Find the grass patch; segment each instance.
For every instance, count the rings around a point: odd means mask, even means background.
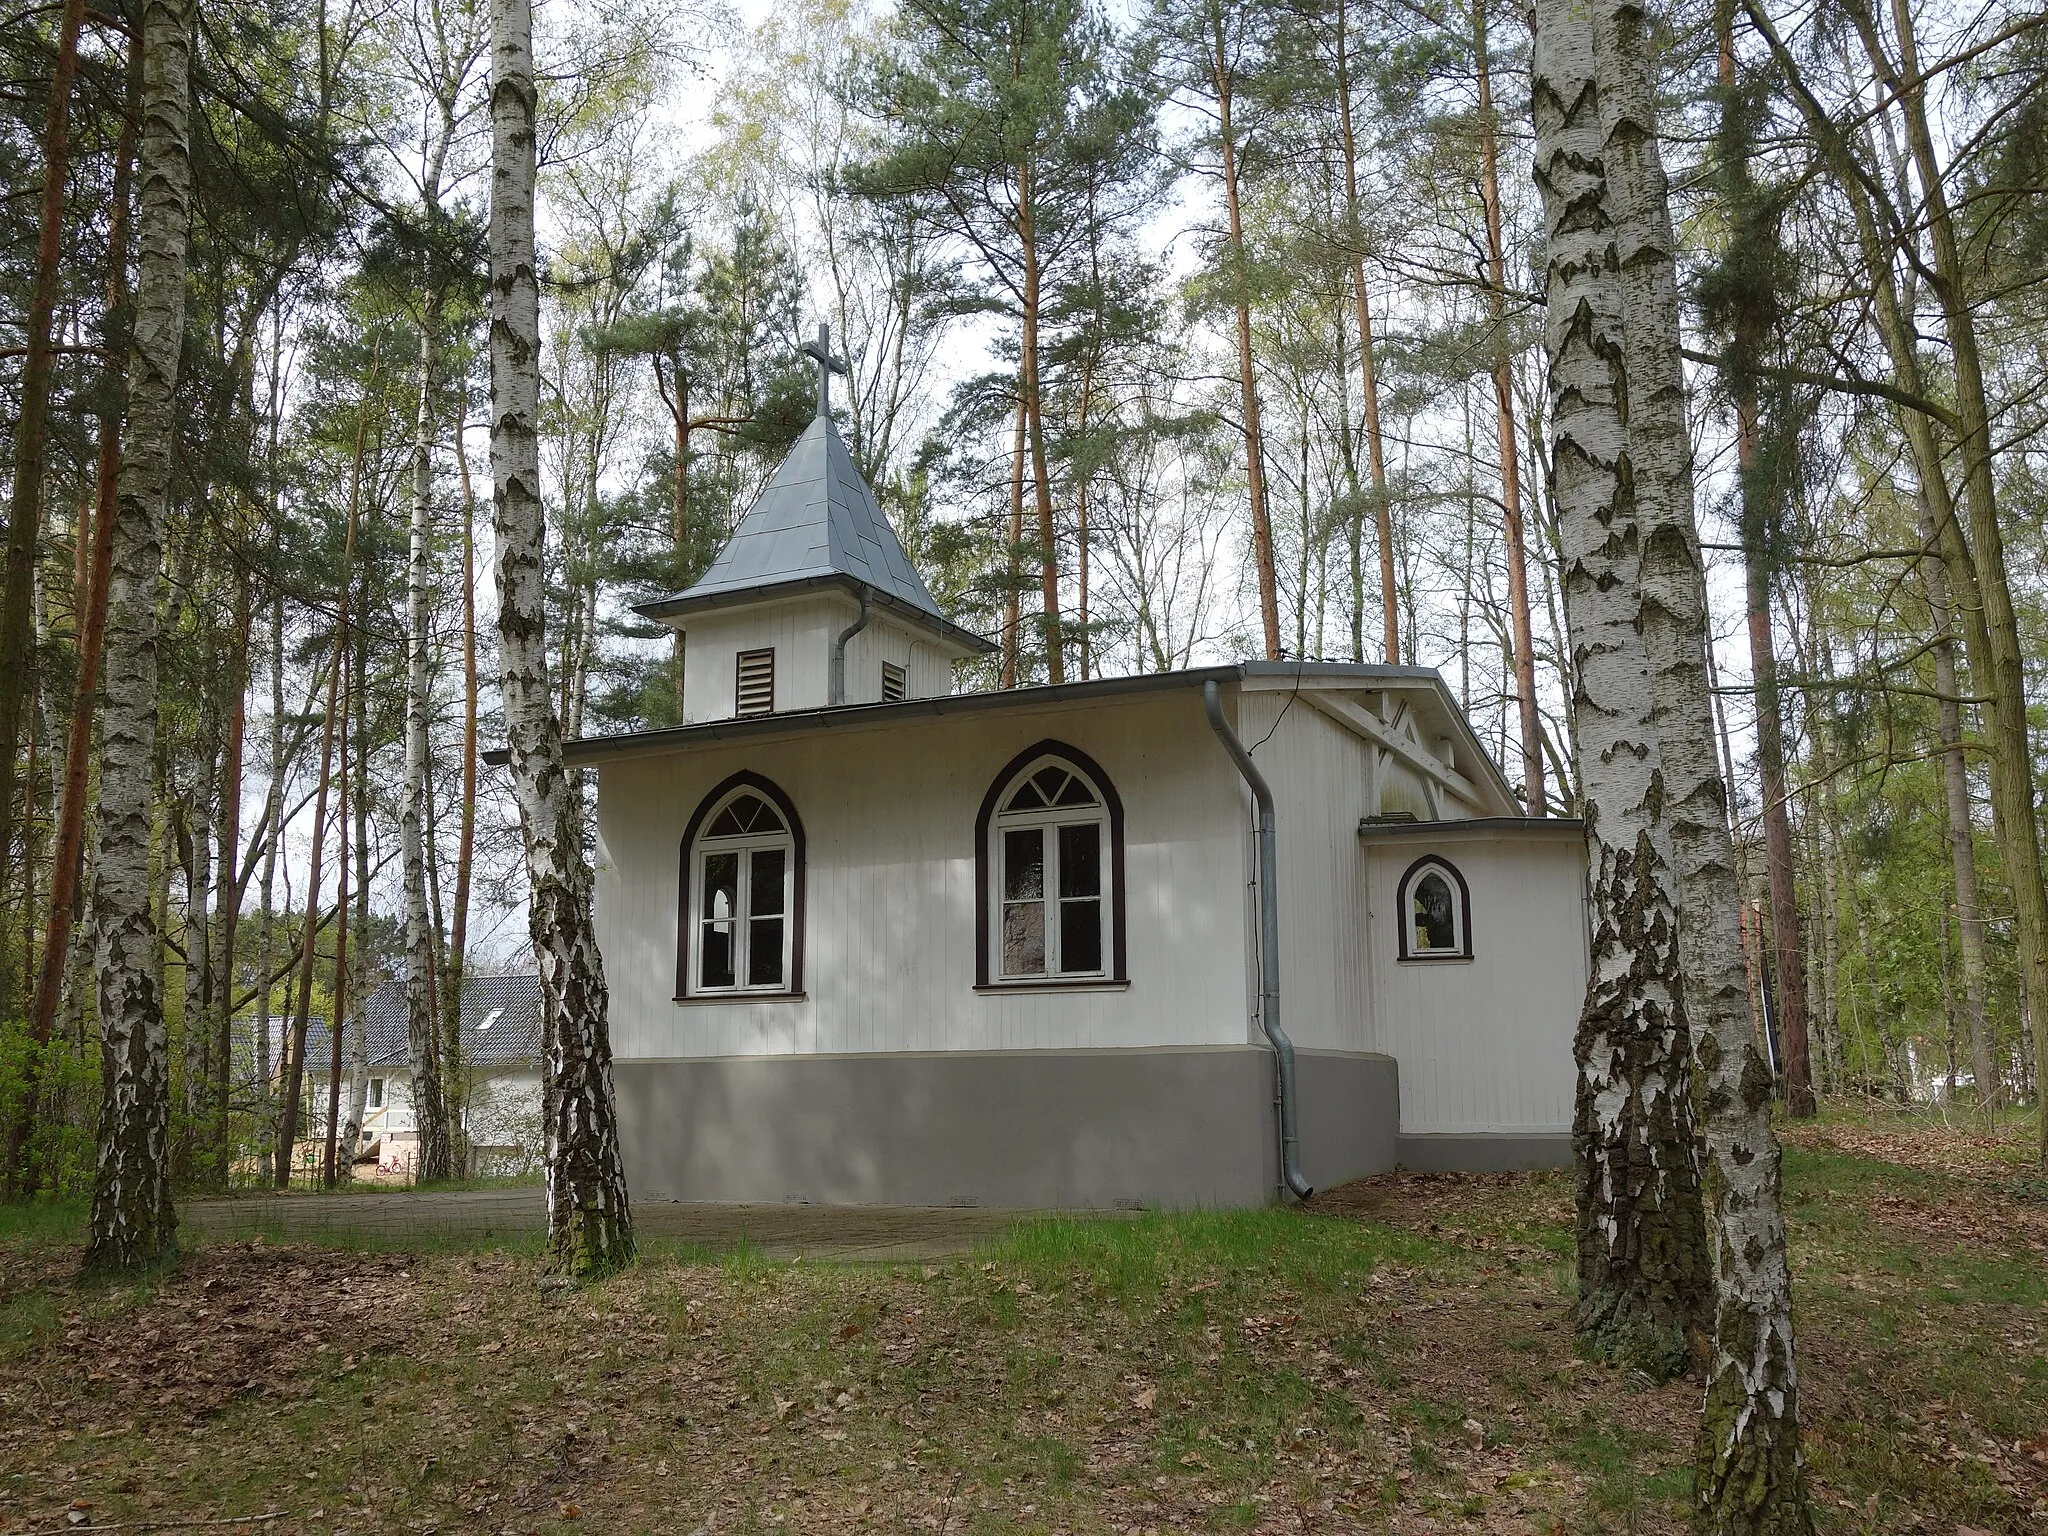
[[[1331,1530],[1481,1523],[1492,1530],[1677,1531],[1685,1528],[1697,1387],[1651,1388],[1572,1357],[1567,1183],[1553,1176],[1398,1177],[1313,1209],[1028,1220],[959,1260],[899,1265],[777,1261],[757,1249],[648,1241],[631,1272],[570,1292],[537,1286],[538,1233],[336,1232],[292,1244],[214,1239],[151,1285],[88,1295],[71,1283],[80,1213],[20,1216],[0,1233],[0,1385],[0,1491],[39,1529],[82,1498],[95,1519],[217,1518],[283,1508],[297,1528],[646,1532],[678,1529],[1008,1532]],[[1809,1445],[1822,1533],[2027,1528],[2048,1476],[2031,1458],[2048,1423],[2048,1294],[2028,1208],[1983,1176],[1808,1142],[1786,1157]]]

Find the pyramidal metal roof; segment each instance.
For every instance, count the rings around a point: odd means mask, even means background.
[[[861,593],[976,652],[991,649],[987,641],[947,619],[910,561],[829,415],[815,416],[705,574],[685,592],[638,606],[639,613],[664,620],[700,610],[789,594],[789,590],[835,584]]]

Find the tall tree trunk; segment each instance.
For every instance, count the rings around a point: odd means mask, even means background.
[[[1029,163],[1020,169],[1020,235],[1024,267],[1021,361],[1024,403],[1033,480],[1038,532],[1044,643],[1049,683],[1065,682],[1064,638],[1061,625],[1058,542],[1044,441],[1039,350],[1041,283],[1033,210],[1034,187]]]
[[[144,0],[141,20],[143,65],[138,278],[127,382],[128,417],[110,569],[107,644],[115,663],[108,667],[97,818],[95,889],[103,1091],[86,1263],[91,1268],[132,1269],[168,1253],[176,1238],[169,1177],[169,1051],[155,954],[158,935],[149,895],[158,717],[158,602],[163,583],[162,526],[176,427],[176,393],[183,333],[191,177],[189,55],[196,0]]]
[[[350,856],[350,700],[354,687],[349,665],[346,633],[338,638],[344,682],[340,704],[337,826],[339,835],[337,866],[336,944],[332,978],[333,1009],[329,1024],[328,1098],[322,1164],[323,1185],[333,1189],[338,1179],[337,1160],[344,1035],[350,1002],[347,971],[348,955]]]
[[[30,621],[35,561],[43,523],[42,489],[45,472],[55,304],[60,284],[62,220],[69,165],[69,102],[76,70],[78,39],[85,8],[82,0],[65,0],[61,14],[43,140],[43,181],[36,252],[26,319],[26,344],[19,385],[12,486],[3,578],[0,582],[0,924],[11,907],[14,891],[11,867],[16,764],[34,662]],[[9,944],[0,940],[0,1018],[15,1014],[15,977]]]
[[[288,1188],[300,1130],[300,1109],[306,1074],[306,1053],[319,926],[321,867],[328,826],[327,813],[336,732],[339,682],[343,667],[343,636],[346,624],[347,596],[344,581],[332,659],[330,663],[307,887],[307,902],[301,931],[297,998],[290,1036],[283,1049],[283,1102],[280,1115],[275,1178],[276,1187]],[[329,1020],[330,1032],[339,1027],[339,1020]]]
[[[191,1181],[202,1163],[201,1136],[210,1105],[212,968],[210,950],[209,899],[213,882],[213,805],[218,786],[219,752],[216,703],[211,698],[200,701],[198,741],[195,745],[197,769],[184,819],[187,834],[182,861],[185,878],[183,992],[184,1079],[180,1144],[181,1178]]]
[[[1955,900],[1969,1052],[1977,1102],[1988,1112],[2002,1103],[2002,1086],[1985,999],[1984,922],[1978,888],[1972,799],[1963,744],[1960,685],[1953,638],[1954,618],[1946,572],[1938,560],[1927,560],[1920,567],[1934,632],[1935,684],[1938,697],[1938,732]],[[1939,541],[1931,508],[1924,493],[1920,498],[1922,539],[1931,549]]]
[[[468,914],[473,860],[477,777],[478,683],[475,624],[474,503],[465,454],[460,453],[464,504],[464,522],[462,546],[462,605],[464,698],[457,857],[447,961],[442,974],[444,1031],[450,1040],[459,1042],[463,1009]],[[458,428],[458,450],[463,441]]]
[[[1348,2],[1339,0],[1336,13],[1336,77],[1346,210],[1346,238],[1350,256],[1350,274],[1359,339],[1363,411],[1377,545],[1382,615],[1382,660],[1389,665],[1401,664],[1398,593],[1391,513],[1378,394],[1372,320],[1365,271],[1348,48]]]
[[[251,577],[245,572],[237,572],[228,684],[232,698],[226,753],[221,779],[220,854],[216,894],[218,938],[213,948],[216,959],[216,1017],[211,1023],[217,1069],[212,1084],[214,1095],[209,1136],[213,1157],[208,1175],[216,1188],[226,1188],[230,1167],[229,1127],[236,950],[241,906],[246,883],[240,852],[241,797],[249,674],[248,660],[252,602]]]
[[[1255,564],[1266,660],[1278,659],[1282,654],[1275,560],[1269,515],[1262,429],[1251,330],[1250,278],[1243,236],[1236,140],[1233,127],[1234,69],[1228,56],[1220,8],[1211,14],[1211,74],[1218,107],[1218,129],[1227,218],[1226,267],[1235,310],[1240,391]]]
[[[273,1071],[270,1044],[273,1025],[272,1000],[275,929],[274,885],[285,812],[284,802],[283,687],[284,643],[283,598],[274,594],[270,607],[269,665],[271,696],[268,749],[271,782],[263,833],[266,839],[261,887],[258,950],[258,1018],[253,1034],[254,1100],[257,1176],[259,1187],[274,1182],[274,1128],[271,1099]],[[277,553],[277,539],[273,538],[273,562]]]
[[[1742,555],[1744,559],[1748,636],[1757,710],[1757,753],[1769,884],[1776,1009],[1788,1112],[1797,1119],[1817,1114],[1810,1058],[1800,922],[1796,898],[1779,684],[1772,615],[1777,499],[1774,488],[1764,483],[1757,370],[1769,340],[1771,295],[1752,277],[1736,316],[1725,370],[1735,404]],[[1777,240],[1775,229],[1760,228],[1752,210],[1756,196],[1748,162],[1752,150],[1736,92],[1732,3],[1723,2],[1715,12],[1722,128],[1720,176],[1734,209],[1738,241],[1753,246]],[[1759,251],[1731,253],[1732,263],[1749,268]]]
[[[1655,928],[1658,1006],[1673,1015],[1660,1037],[1691,1035],[1695,1048],[1714,1284],[1714,1345],[1695,1464],[1695,1513],[1701,1527],[1718,1532],[1807,1532],[1811,1527],[1803,1487],[1779,1152],[1769,1121],[1770,1082],[1748,1025],[1724,785],[1717,770],[1705,662],[1708,629],[1704,575],[1694,521],[1673,239],[1656,136],[1654,84],[1641,12],[1622,0],[1586,7],[1540,0],[1532,68],[1538,174],[1546,218],[1555,477],[1565,538],[1583,739],[1582,773],[1595,873],[1595,970],[1586,1023],[1599,1023],[1595,1008],[1619,951],[1607,936],[1618,913]],[[1597,1082],[1609,1054],[1581,1052],[1581,1121],[1603,1129],[1633,1095]],[[1624,810],[1634,850],[1614,846],[1609,808]],[[1633,887],[1616,882],[1617,852],[1630,859]],[[1666,1059],[1658,1076],[1684,1075],[1684,1063]],[[1588,1113],[1587,1086],[1609,1087]],[[1690,1141],[1664,1154],[1691,1163]]]
[[[2045,885],[2027,714],[2024,663],[1996,499],[1991,425],[1972,305],[1942,168],[1928,121],[1912,17],[1905,0],[1892,0],[1892,19],[1900,50],[1899,69],[1893,70],[1860,3],[1852,7],[1874,64],[1901,105],[1908,147],[1917,172],[1933,254],[1932,284],[1941,308],[1955,372],[1954,386],[1963,472],[1963,498],[1978,581],[1986,665],[1971,665],[1976,684],[1991,696],[1982,718],[1990,763],[1994,822],[2012,889],[2021,986],[2031,1018],[2048,1018],[2048,889]],[[2048,1030],[2036,1030],[2036,1080],[2048,1081]],[[2039,1160],[2048,1167],[2048,1111],[2039,1115]]]
[[[1501,201],[1497,164],[1497,123],[1493,104],[1487,30],[1487,0],[1474,0],[1472,10],[1481,148],[1481,191],[1487,241],[1488,301],[1493,350],[1492,380],[1495,400],[1515,682],[1526,811],[1531,816],[1547,815],[1541,731],[1537,700],[1519,472],[1519,446],[1514,408],[1512,362],[1507,333],[1505,260]]]
[[[1006,575],[1001,665],[999,688],[1008,689],[1018,686],[1021,672],[1021,597],[1016,557],[1023,539],[1023,493],[1027,416],[1020,370],[1018,403],[1015,418],[1008,539],[1005,561]]]
[[[78,651],[59,817],[54,842],[48,924],[34,1005],[34,1032],[39,1044],[49,1040],[62,989],[82,861],[92,734],[106,621],[121,449],[121,406],[111,402],[101,410],[98,435],[92,553],[85,611],[78,628]],[[142,82],[142,51],[139,37],[131,36],[127,56],[127,95],[110,187],[102,343],[110,374],[118,321],[128,303],[127,265],[132,173],[137,144]]]
[[[442,1054],[429,990],[430,950],[435,940],[428,921],[423,833],[423,806],[426,789],[430,676],[428,648],[433,428],[432,402],[438,305],[430,301],[422,308],[416,424],[411,466],[410,546],[407,587],[408,632],[404,770],[400,811],[400,838],[405,909],[405,990],[414,1105],[419,1138],[417,1176],[422,1182],[443,1181],[451,1176],[451,1153],[441,1063]]]
[[[531,892],[530,924],[542,990],[548,1096],[546,1175],[550,1258],[572,1274],[594,1274],[626,1264],[634,1251],[631,1218],[620,1156],[603,965],[592,926],[588,868],[582,859],[577,804],[563,769],[560,728],[550,706],[545,628],[544,539],[536,427],[539,387],[538,291],[534,247],[535,107],[531,0],[493,0],[491,262],[492,446],[501,675],[512,779],[521,817]]]

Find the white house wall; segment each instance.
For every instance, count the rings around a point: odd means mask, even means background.
[[[1369,972],[1361,918],[1365,905],[1364,869],[1355,831],[1368,806],[1366,744],[1301,700],[1283,692],[1246,692],[1239,697],[1237,729],[1275,793],[1280,899],[1282,1024],[1302,1049],[1371,1050]]]
[[[1246,957],[1247,818],[1236,772],[1205,721],[1199,692],[1177,689],[1102,705],[1014,709],[706,745],[689,751],[612,761],[600,769],[596,917],[610,987],[613,1049],[621,1060],[770,1055],[1240,1044],[1251,1038]],[[1018,752],[1046,737],[1068,742],[1100,763],[1124,803],[1128,989],[975,991],[975,817],[992,780]],[[694,808],[714,786],[742,768],[767,776],[792,800],[808,836],[803,998],[754,1002],[674,998],[681,837]]]
[[[735,711],[736,665],[739,651],[767,647],[775,651],[775,708],[782,710],[824,707],[827,701],[829,657],[832,640],[850,619],[839,620],[839,604],[831,597],[819,595],[728,612],[713,611],[691,617],[686,621],[684,715],[686,724],[734,717]]]
[[[1481,822],[1464,833],[1451,824],[1438,831],[1367,837],[1363,863],[1368,872],[1374,1048],[1398,1058],[1402,1135],[1569,1132],[1573,1107],[1572,1038],[1587,979],[1584,842],[1571,831],[1504,831]],[[1472,960],[1400,961],[1398,883],[1416,858],[1442,856],[1463,875],[1470,895]]]

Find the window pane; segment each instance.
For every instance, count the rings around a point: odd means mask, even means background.
[[[710,853],[703,860],[700,986],[725,987],[735,985],[734,922],[737,912],[738,853]]]
[[[1069,778],[1064,788],[1060,793],[1055,803],[1061,806],[1075,806],[1097,804],[1097,798],[1094,792],[1083,779],[1076,775]]]
[[[735,985],[733,923],[708,921],[701,924],[701,954],[699,986],[705,988],[727,988]]]
[[[1047,805],[1058,803],[1069,776],[1066,769],[1055,766],[1049,766],[1033,774],[1033,780]]]
[[[1060,968],[1063,973],[1096,973],[1102,970],[1102,936],[1101,901],[1094,899],[1061,901],[1060,906]]]
[[[1042,901],[1026,901],[1005,904],[1003,911],[1003,974],[1011,976],[1043,974],[1045,969],[1044,908]]]
[[[1449,882],[1439,873],[1431,872],[1424,875],[1413,887],[1414,948],[1416,952],[1449,951],[1456,949],[1454,898]]]
[[[1098,823],[1061,826],[1058,830],[1059,846],[1059,895],[1063,898],[1100,896],[1102,890],[1100,860],[1101,827]]]
[[[783,848],[758,849],[751,853],[749,903],[750,915],[757,917],[781,915],[784,911],[784,876],[787,854]]]
[[[738,836],[744,831],[744,826],[740,818],[738,802],[728,806],[711,822],[704,835],[712,837]]]
[[[1046,802],[1028,779],[1011,797],[1005,806],[1006,810],[1013,811],[1044,808]]]
[[[748,945],[748,986],[758,987],[784,984],[783,959],[783,919],[779,917],[756,918],[749,924]]]
[[[1043,834],[1039,827],[1007,831],[1004,835],[1004,877],[1003,894],[1006,901],[1042,898],[1044,894],[1043,863]]]

